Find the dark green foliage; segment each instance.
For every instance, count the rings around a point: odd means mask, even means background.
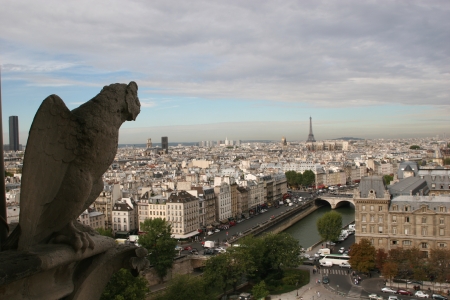
[[[314,172],[310,170],[306,170],[303,174],[303,180],[302,182],[303,186],[312,186],[315,182],[315,176]]]
[[[386,185],[390,185],[390,183],[393,179],[393,176],[389,175],[385,175],[383,176],[384,180],[384,181]]]
[[[450,158],[445,158],[444,161],[444,165],[450,165]]]
[[[139,244],[143,247],[147,249],[149,253],[148,258],[151,264],[162,282],[169,269],[172,268],[174,258],[176,254],[174,250],[177,243],[177,241],[170,236],[172,236],[171,229],[171,225],[161,218],[154,219],[147,219],[142,223],[141,230],[147,233],[146,234],[139,236]]]
[[[109,237],[114,238],[114,233],[113,235],[112,229],[109,229],[99,228],[98,227],[97,232],[101,235]]]
[[[264,298],[270,294],[269,290],[268,290],[266,285],[264,281],[262,281],[257,284],[253,286],[252,291],[253,296],[257,299],[259,299]]]
[[[121,269],[112,276],[105,289],[100,299],[103,300],[138,300],[145,299],[145,295],[149,290],[147,285],[147,281],[141,276],[135,277],[126,269]]]
[[[284,269],[288,268],[297,267],[301,262],[299,256],[301,253],[301,247],[298,242],[289,234],[283,232],[278,234],[272,233],[268,233],[259,238],[247,237],[243,239],[239,248],[238,251],[245,253],[245,256],[253,262],[257,271],[247,275],[258,280],[266,278],[269,274],[282,278]]]
[[[190,299],[203,300],[207,300],[214,299],[214,296],[209,293],[208,287],[205,281],[201,276],[180,275],[172,279],[169,284],[163,296],[158,297],[157,300],[183,300]]]
[[[420,149],[420,146],[416,145],[411,145],[409,149],[416,150]]]
[[[317,221],[317,228],[322,240],[329,241],[336,241],[341,233],[342,225],[342,215],[335,211],[331,211],[326,213],[321,217]]]

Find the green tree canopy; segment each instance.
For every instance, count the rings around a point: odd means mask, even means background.
[[[97,232],[101,235],[109,237],[114,238],[114,233],[113,235],[112,229],[109,229],[99,228],[98,227]]]
[[[300,256],[301,252],[301,247],[296,239],[295,239],[289,234],[283,232],[277,234],[273,233],[269,233],[257,238],[251,237],[247,237],[242,240],[238,251],[246,253],[245,257],[249,257],[253,262],[257,271],[254,275],[255,278],[264,279],[271,273],[276,272],[282,276],[283,272],[283,269],[297,267],[301,262]]]
[[[368,239],[363,239],[358,243],[356,243],[351,246],[349,262],[354,270],[361,272],[367,273],[368,272],[375,267],[375,258],[376,252],[375,248]]]
[[[310,186],[314,184],[315,182],[315,176],[314,172],[310,170],[305,170],[303,174],[303,180],[302,185],[305,186]]]
[[[342,215],[334,210],[324,214],[323,216],[318,219],[316,224],[319,233],[322,239],[326,241],[336,241],[341,233],[342,225]]]
[[[148,286],[147,280],[140,276],[134,277],[127,269],[121,269],[113,275],[105,288],[100,300],[141,300],[145,299],[145,294],[149,291]]]
[[[193,276],[186,274],[188,275],[179,275],[174,278],[169,282],[168,286],[163,295],[157,298],[157,300],[183,300],[190,299],[203,300],[207,300],[214,299],[214,296],[208,293],[210,290],[201,276]]]
[[[146,219],[141,225],[141,230],[145,232],[145,234],[139,237],[139,244],[148,250],[149,254],[148,258],[151,264],[154,268],[161,281],[162,282],[168,271],[172,267],[174,258],[177,253],[174,251],[177,241],[170,236],[172,236],[171,229],[171,225],[166,221],[160,218],[154,219]]]
[[[256,300],[257,299],[265,299],[270,293],[266,286],[265,282],[264,281],[260,281],[259,283],[254,285],[252,289],[252,293]]]
[[[416,145],[411,145],[409,149],[416,150],[420,149],[420,146]]]
[[[385,175],[383,176],[384,180],[384,181],[386,185],[390,185],[390,183],[393,179],[394,177],[390,175]]]
[[[445,158],[444,161],[444,165],[450,165],[450,158]]]
[[[293,187],[297,188],[301,186],[302,185],[303,177],[301,173],[298,173],[294,171],[287,171],[285,173],[288,185],[291,187]]]
[[[208,285],[219,287],[225,295],[227,290],[231,286],[235,291],[237,286],[243,277],[248,272],[252,265],[252,261],[243,259],[244,257],[243,252],[239,251],[228,251],[228,252],[212,257],[206,261],[206,264],[204,270],[204,278]]]

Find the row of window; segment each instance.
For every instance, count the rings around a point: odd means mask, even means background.
[[[122,231],[122,227],[121,224],[114,224],[114,231]],[[123,231],[127,231],[127,226],[125,223],[123,226]]]
[[[369,233],[383,233],[383,226],[379,226],[371,225],[369,227]],[[423,226],[422,228],[421,226],[421,235],[424,236],[429,236],[428,227]],[[412,234],[411,230],[408,226],[403,229],[403,233],[406,235]],[[394,234],[400,233],[400,232],[396,226],[393,226],[391,231],[393,235]],[[444,237],[445,233],[445,228],[439,228],[439,235]],[[361,228],[361,232],[364,233],[368,233],[366,225],[362,225]]]
[[[412,211],[411,208],[411,206],[407,205],[405,206],[403,206],[403,211]],[[445,206],[441,206],[440,208],[439,206],[439,212],[447,212],[447,208]],[[392,211],[399,211],[399,206],[397,205],[393,205],[392,207]],[[429,207],[423,207],[422,210],[422,212],[426,212],[428,208]]]

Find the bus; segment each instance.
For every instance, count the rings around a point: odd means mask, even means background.
[[[347,262],[347,264],[350,257],[348,255],[342,254],[328,254],[323,257],[323,258],[319,260],[319,263],[326,262],[324,261],[329,261],[334,265],[338,265],[340,266],[343,262]]]

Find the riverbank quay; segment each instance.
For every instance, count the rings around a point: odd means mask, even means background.
[[[315,199],[313,199],[301,205],[296,205],[279,215],[273,217],[242,232],[239,236],[229,239],[228,242],[230,244],[237,243],[238,240],[246,236],[251,235],[257,236],[265,232],[271,232],[278,233],[283,231],[296,223],[313,212],[322,206],[316,206],[314,202]]]

